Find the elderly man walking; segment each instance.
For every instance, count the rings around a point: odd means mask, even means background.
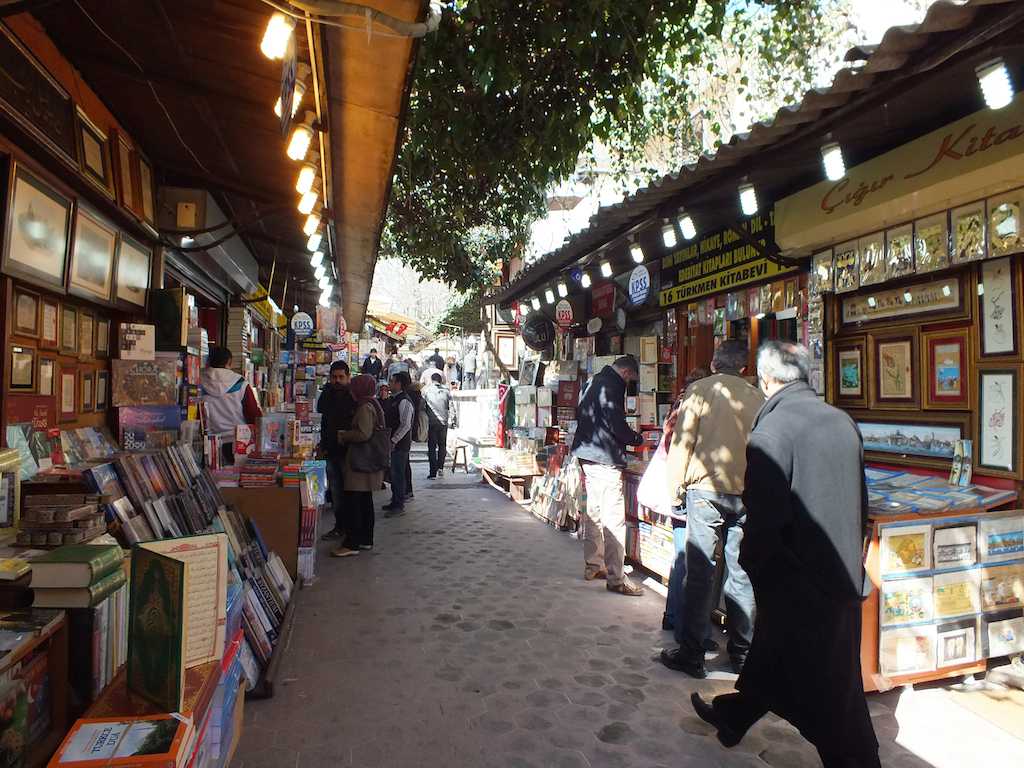
[[[744,499],[748,520],[739,559],[750,576],[757,602],[758,617],[750,654],[736,685],[739,692],[718,696],[709,705],[696,693],[690,698],[698,716],[717,727],[719,740],[726,746],[735,746],[754,723],[770,710],[789,721],[818,749],[825,768],[879,768],[877,743],[863,691],[860,660],[861,598],[864,592],[863,550],[867,505],[861,434],[849,416],[821,401],[807,383],[809,354],[804,346],[783,342],[766,342],[758,353],[758,377],[768,399],[757,418],[748,447]]]
[[[735,671],[739,671],[745,661],[753,634],[755,600],[748,577],[738,561],[746,513],[742,499],[746,445],[754,420],[765,400],[761,392],[742,378],[748,357],[746,342],[725,339],[716,350],[711,365],[712,375],[695,382],[687,389],[680,408],[666,464],[669,497],[673,504],[686,503],[685,575],[680,589],[673,590],[674,632],[679,648],[663,651],[660,658],[665,666],[698,678],[705,678],[704,653],[709,634],[716,565],[716,552],[719,539],[724,539],[725,591],[729,637],[728,650]]]

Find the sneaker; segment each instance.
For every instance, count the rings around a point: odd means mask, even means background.
[[[384,515],[385,518],[392,518],[404,515],[405,511],[404,507],[392,507],[385,512]]]
[[[343,532],[337,529],[332,529],[326,533],[321,536],[321,540],[327,541],[325,540],[337,539],[342,538],[344,534]]]
[[[358,549],[364,551],[372,551],[373,549],[373,545],[369,544],[358,545]]]
[[[668,668],[673,670],[682,672],[692,677],[699,679],[704,679],[708,676],[703,661],[691,661],[683,654],[679,648],[662,650],[660,657],[661,663]]]
[[[625,580],[623,583],[617,585],[607,584],[606,588],[608,591],[617,593],[628,596],[641,596],[643,593],[643,589],[641,586],[633,584]]]
[[[432,474],[428,474],[427,479],[435,479],[437,478],[437,474],[435,473],[430,473]]]
[[[397,509],[401,508],[391,502],[382,506],[381,509],[382,511],[387,512]]]
[[[345,546],[341,546],[331,551],[330,555],[333,557],[347,557],[359,555],[359,550],[350,548]]]

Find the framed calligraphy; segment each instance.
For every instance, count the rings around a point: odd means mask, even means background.
[[[948,213],[945,211],[916,220],[913,225],[914,233],[914,248],[915,270],[918,274],[941,270],[949,266],[950,260]]]
[[[871,408],[910,409],[917,409],[919,400],[918,353],[918,336],[916,328],[903,330],[896,333],[872,334],[870,338],[872,354],[871,367],[872,373]]]
[[[894,288],[885,288],[874,292],[862,291],[853,296],[843,297],[839,322],[844,331],[868,325],[920,323],[925,316],[930,321],[941,319],[960,320],[970,319],[973,303],[966,299],[973,285],[967,274],[962,274]]]
[[[1017,270],[1009,256],[984,262],[980,266],[978,293],[979,322],[977,326],[978,347],[981,358],[1016,357],[1018,349],[1018,307]]]
[[[975,468],[989,475],[1014,478],[1020,478],[1021,461],[1018,452],[1020,443],[1019,386],[1021,365],[997,366],[982,364],[978,366],[977,377],[978,406],[976,410],[977,439],[975,443]]]
[[[985,210],[985,201],[981,200],[955,209],[951,212],[953,243],[952,259],[954,264],[958,264],[985,259],[986,249],[987,232]]]
[[[997,257],[1024,252],[1024,228],[1022,228],[1021,215],[1024,208],[1024,189],[1019,189],[990,198],[987,202],[989,246],[989,256]]]

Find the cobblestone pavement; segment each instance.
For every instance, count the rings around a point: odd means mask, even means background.
[[[246,726],[233,768],[312,768],[319,766],[574,768],[725,766],[801,768],[820,765],[814,750],[787,724],[769,715],[734,750],[723,749],[689,707],[689,694],[698,689],[708,696],[730,689],[733,676],[718,672],[715,680],[698,681],[665,669],[654,659],[671,636],[659,630],[664,599],[650,590],[640,599],[608,593],[603,582],[584,582],[581,544],[543,523],[480,482],[478,473],[427,481],[424,467],[416,466],[416,498],[404,517],[388,520],[378,514],[375,550],[348,559],[331,559],[322,543],[316,584],[299,593],[295,628],[272,700],[245,702]],[[894,743],[897,729],[892,696],[871,699],[886,768],[924,768],[930,765]]]

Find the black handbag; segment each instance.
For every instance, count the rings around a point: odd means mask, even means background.
[[[391,431],[385,426],[377,424],[368,441],[352,443],[349,448],[349,458],[350,468],[354,471],[362,473],[373,473],[390,470],[391,440]]]

